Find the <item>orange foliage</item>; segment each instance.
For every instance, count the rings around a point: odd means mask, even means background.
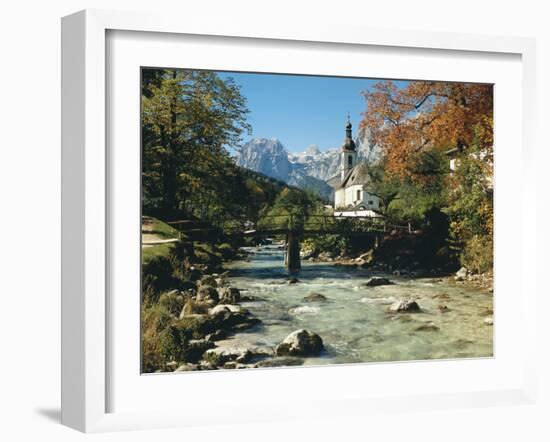
[[[455,148],[464,149],[476,142],[479,149],[492,150],[493,90],[492,85],[420,81],[411,81],[405,88],[399,88],[391,81],[381,81],[375,85],[372,91],[363,92],[367,102],[367,109],[361,124],[370,128],[374,141],[382,147],[386,155],[388,172],[397,176],[412,176],[416,154],[424,149],[431,148],[446,150]]]

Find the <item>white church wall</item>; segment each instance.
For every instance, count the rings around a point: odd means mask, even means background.
[[[335,193],[335,208],[341,207],[345,206],[344,189],[337,189]]]

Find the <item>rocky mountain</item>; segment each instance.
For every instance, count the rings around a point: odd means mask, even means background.
[[[317,145],[309,145],[303,152],[295,153],[289,153],[278,139],[255,138],[244,144],[237,154],[236,162],[239,166],[253,170],[283,181],[301,188],[317,191],[323,197],[331,199],[333,190],[326,182],[339,173],[340,163],[340,148],[332,148],[322,153]],[[377,161],[380,157],[380,149],[373,143],[368,130],[362,129],[355,140],[359,159],[372,163]]]
[[[310,145],[305,151],[298,153],[289,153],[288,158],[291,163],[303,165],[304,172],[308,175],[324,181],[328,180],[339,174],[341,160],[340,151],[340,147],[329,149],[322,153],[316,145]],[[380,148],[374,144],[370,135],[370,131],[365,128],[361,128],[355,140],[359,159],[360,160],[366,161],[370,164],[374,163],[379,160],[381,153]]]

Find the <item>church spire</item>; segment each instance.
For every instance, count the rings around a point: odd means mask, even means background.
[[[346,134],[344,142],[342,146],[340,166],[341,174],[341,181],[343,182],[346,176],[353,168],[356,164],[357,160],[356,146],[352,136],[352,125],[350,119],[349,112],[347,116],[346,130]]]
[[[351,124],[349,112],[348,111],[346,129],[346,134],[343,146],[342,145],[342,150],[355,151],[356,147],[352,137],[352,124]]]

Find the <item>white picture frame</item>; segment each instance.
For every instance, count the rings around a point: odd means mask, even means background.
[[[205,17],[194,17],[193,21],[182,22],[180,18],[139,13],[86,10],[63,18],[62,25],[62,349],[62,423],[85,432],[207,424],[201,415],[180,410],[169,413],[161,410],[109,411],[108,396],[112,386],[109,381],[110,347],[107,337],[111,316],[107,294],[108,276],[109,213],[107,135],[106,130],[108,89],[106,80],[107,52],[106,35],[110,31],[160,33],[164,35],[186,35],[296,42],[387,48],[422,49],[433,51],[464,51],[479,54],[511,54],[521,57],[521,153],[524,181],[519,193],[524,210],[520,213],[523,220],[536,219],[535,206],[535,175],[529,172],[534,166],[535,45],[533,39],[406,31],[391,31],[333,25],[321,28],[303,24],[214,22]],[[535,323],[524,318],[522,325],[525,335],[532,337],[525,346],[521,362],[523,368],[521,384],[486,390],[480,388],[459,393],[433,392],[423,395],[379,396],[375,399],[367,396],[314,398],[312,414],[317,416],[367,413],[382,409],[389,412],[411,409],[444,408],[533,403],[536,393]],[[521,242],[522,266],[527,266],[527,256],[535,256],[535,229],[526,229],[524,222],[518,234]],[[248,420],[280,419],[295,416],[292,405],[286,409],[266,405],[265,409],[248,415]],[[534,281],[521,278],[522,305],[535,304],[537,293]],[[253,385],[252,373],[237,373],[242,377],[248,376]],[[293,376],[291,371],[286,371],[286,378]]]

